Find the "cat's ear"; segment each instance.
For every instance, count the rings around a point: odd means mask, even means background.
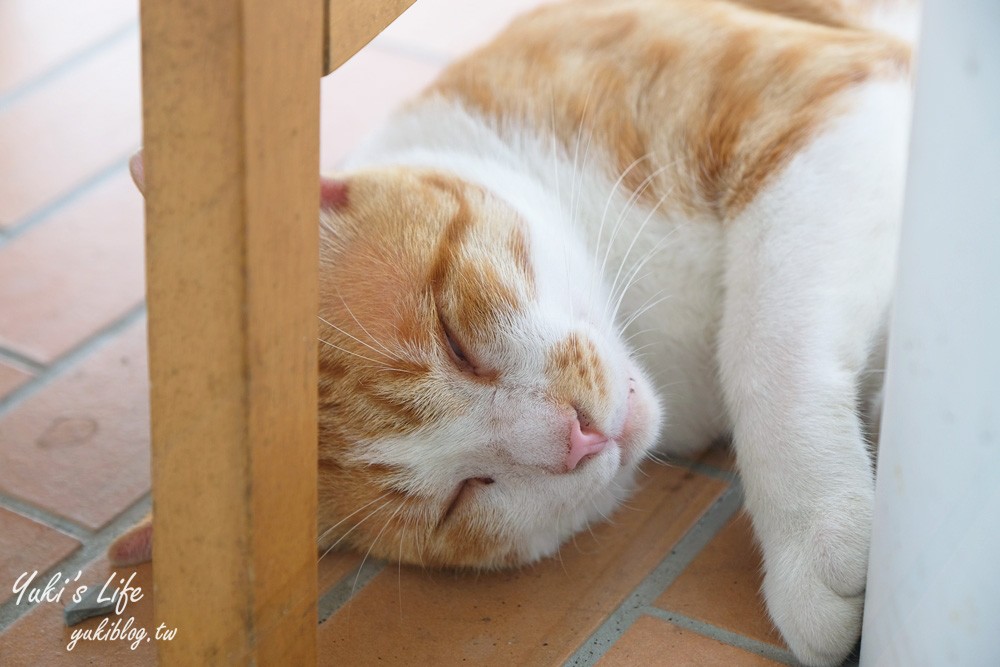
[[[347,180],[343,178],[331,177],[321,177],[320,182],[320,200],[322,208],[335,210],[342,209],[348,206],[349,200],[349,185]]]
[[[150,561],[152,557],[152,514],[145,517],[141,522],[116,539],[108,548],[108,559],[115,566],[125,566]]]
[[[129,159],[129,168],[132,179],[139,191],[145,196],[145,185],[143,159],[142,150],[140,149]]]

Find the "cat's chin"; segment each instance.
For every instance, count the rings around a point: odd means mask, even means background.
[[[623,452],[619,447],[619,454],[609,451],[584,464],[580,471],[578,483],[591,492],[581,497],[575,512],[561,512],[552,523],[526,537],[517,552],[516,561],[509,565],[524,566],[556,555],[562,545],[578,533],[590,527],[606,522],[634,490],[637,470],[641,455],[634,461],[626,460]]]

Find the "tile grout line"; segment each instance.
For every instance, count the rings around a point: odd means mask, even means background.
[[[646,606],[641,610],[642,614],[658,618],[679,627],[726,644],[731,645],[792,667],[800,667],[800,664],[788,650],[740,634],[682,614],[652,606]]]
[[[20,99],[29,95],[37,90],[67,74],[77,67],[91,60],[120,41],[138,30],[138,19],[131,19],[120,25],[96,41],[70,54],[40,74],[5,93],[0,93],[0,114],[5,111]]]
[[[318,603],[318,623],[322,624],[338,611],[380,573],[386,566],[385,561],[365,560],[360,566],[351,570],[346,574],[324,594],[320,596]]]
[[[680,574],[742,506],[742,490],[738,481],[734,481],[727,489],[723,491],[713,504],[685,534],[671,551],[660,563],[629,595],[579,647],[565,663],[563,667],[583,667],[593,665],[618,641],[625,632],[643,613],[644,608],[650,605]]]
[[[0,507],[10,510],[42,525],[59,531],[81,542],[91,539],[95,532],[55,513],[0,491]]]
[[[36,375],[45,371],[46,365],[39,362],[13,349],[0,344],[0,362],[1,362],[19,369]]]
[[[0,420],[15,407],[50,383],[69,369],[75,366],[113,337],[127,329],[145,315],[145,302],[143,301],[132,307],[59,357],[50,364],[32,380],[19,387],[0,400]]]
[[[143,496],[101,529],[95,533],[69,556],[35,577],[33,589],[42,589],[54,574],[68,572],[71,579],[76,572],[85,569],[90,563],[103,554],[110,542],[125,530],[135,524],[148,512],[151,505],[151,495],[148,491]],[[14,595],[0,606],[0,638],[12,625],[32,611],[38,605],[31,603],[17,604],[18,596]],[[81,577],[79,585],[98,583]],[[62,600],[63,606],[68,600]]]
[[[118,156],[79,182],[30,213],[15,221],[4,230],[4,234],[0,238],[0,248],[2,248],[67,206],[73,203],[110,179],[120,171],[126,169],[134,150],[130,150],[127,154]]]

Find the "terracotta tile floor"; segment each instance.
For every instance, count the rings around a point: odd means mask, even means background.
[[[12,589],[21,573],[38,571],[38,583],[82,572],[80,583],[102,582],[114,574],[102,556],[109,541],[148,510],[149,490],[142,254],[142,205],[127,176],[126,159],[141,141],[136,0],[95,0],[71,4],[54,0],[0,0],[0,597],[0,665],[154,664],[156,643],[80,640],[70,652],[71,630],[63,626],[61,603],[19,601]],[[758,561],[727,452],[713,451],[699,461],[648,467],[641,491],[608,523],[576,537],[556,558],[519,571],[482,575],[429,572],[362,559],[355,554],[333,554],[320,561],[320,644],[323,665],[393,664],[754,665],[795,663],[768,621],[759,596]],[[513,14],[538,4],[538,0],[419,0],[415,7],[346,66],[324,80],[323,168],[334,169],[345,152],[398,102],[427,83],[448,59],[484,40]],[[148,593],[121,617],[134,617],[133,626],[155,630],[150,565],[136,568],[136,582]],[[95,618],[78,627],[95,628]]]

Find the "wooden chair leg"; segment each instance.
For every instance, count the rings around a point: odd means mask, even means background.
[[[155,619],[179,630],[174,640],[157,642],[161,664],[314,664],[316,632],[316,356],[319,91],[324,17],[322,1],[276,2],[269,0],[144,0],[142,10],[148,294],[153,454]]]

